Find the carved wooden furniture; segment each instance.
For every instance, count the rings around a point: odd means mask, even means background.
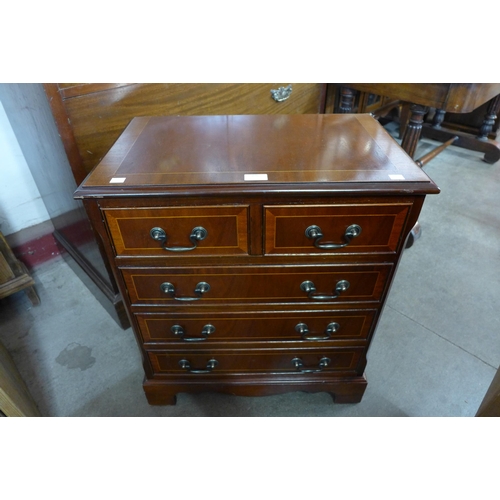
[[[7,350],[0,341],[0,412],[7,416],[39,416],[38,410],[15,365]],[[33,305],[37,305],[41,302],[34,287],[35,283],[23,263],[16,258],[2,233],[0,231],[0,299],[23,290]]]
[[[16,258],[2,233],[0,231],[0,299],[4,298],[12,294],[20,291],[24,291],[34,306],[40,303],[39,298],[34,287],[35,282],[27,270],[25,265]]]
[[[245,116],[142,117],[134,119],[110,151],[74,195],[83,200],[95,230],[99,234],[125,302],[141,351],[145,373],[144,390],[150,404],[173,404],[178,392],[217,391],[241,395],[265,395],[297,390],[329,392],[340,403],[360,401],[367,384],[364,374],[367,352],[409,232],[417,220],[426,195],[440,191],[375,120],[368,115],[271,115]]]
[[[467,113],[446,113],[443,118],[442,114],[433,117],[433,122],[437,121],[441,121],[441,125],[447,129],[461,131],[479,139],[484,139],[488,138],[496,141],[500,122],[499,120],[500,106],[500,94],[499,94],[471,112]]]
[[[94,84],[77,83],[69,84],[43,84],[68,158],[74,179],[78,185],[111,147],[132,119],[137,116],[178,115],[319,113],[323,112],[326,85],[317,83],[281,84],[146,84],[128,83]],[[61,217],[57,209],[54,217],[55,237],[85,272],[80,274],[101,302],[125,329],[128,325],[121,297],[106,259],[102,257],[99,246],[100,242],[94,238],[84,211],[79,207],[73,208]],[[52,162],[43,170],[51,169],[50,178],[61,178],[59,170],[67,168]],[[48,189],[47,200],[49,214],[52,203]],[[67,192],[73,193],[76,186]]]
[[[495,120],[499,104],[494,98],[500,94],[500,83],[438,83],[426,84],[404,83],[385,84],[379,83],[347,83],[334,85],[341,88],[338,98],[338,112],[345,113],[352,112],[355,97],[357,92],[384,96],[388,99],[396,99],[410,104],[408,121],[404,131],[401,145],[410,156],[414,156],[416,146],[421,135],[440,141],[445,142],[457,136],[452,145],[486,153],[483,159],[489,163],[494,163],[500,159],[500,143],[488,138]],[[444,113],[469,113],[490,100],[493,100],[478,137],[459,130],[450,130],[443,126]],[[331,87],[327,101],[327,111],[332,110],[335,100],[335,88]],[[430,107],[435,108],[436,112],[432,124],[424,123],[424,116],[428,111]]]

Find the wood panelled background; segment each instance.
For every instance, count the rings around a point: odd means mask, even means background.
[[[273,100],[270,90],[288,85],[281,83],[243,84],[148,84],[128,83],[96,84],[61,83],[44,85],[48,95],[77,183],[81,182],[85,177],[100,161],[133,118],[139,116],[183,115],[293,114],[314,113],[323,112],[325,95],[325,84],[309,83],[292,84],[292,93],[286,101],[280,102]]]

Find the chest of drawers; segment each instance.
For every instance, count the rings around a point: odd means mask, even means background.
[[[142,356],[145,378],[143,385],[149,404],[174,404],[177,393],[208,391],[257,396],[290,391],[327,391],[340,403],[360,402],[367,383],[364,375],[368,350],[408,234],[416,222],[426,195],[440,192],[434,183],[423,173],[375,120],[367,115],[238,115],[234,116],[136,117],[74,195],[83,200],[97,236],[114,270]]]

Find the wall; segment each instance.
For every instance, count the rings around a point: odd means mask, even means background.
[[[49,215],[41,198],[40,194],[12,128],[3,106],[0,101],[0,230],[5,236],[35,225],[50,219]]]

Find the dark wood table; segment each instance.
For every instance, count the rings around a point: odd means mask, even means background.
[[[488,138],[488,134],[491,130],[500,106],[500,83],[432,83],[428,84],[406,83],[346,83],[341,85],[339,108],[340,113],[351,113],[356,91],[380,95],[410,103],[410,114],[407,126],[403,134],[402,147],[413,158],[418,141],[421,136],[444,142],[456,136],[457,138],[453,145],[485,153],[484,160],[488,163],[494,163],[500,159],[500,143]],[[442,124],[445,113],[467,113],[473,111],[488,101],[492,101],[478,136],[474,136],[465,132],[447,129]],[[436,111],[432,123],[424,123],[424,116],[430,109],[435,107]]]

